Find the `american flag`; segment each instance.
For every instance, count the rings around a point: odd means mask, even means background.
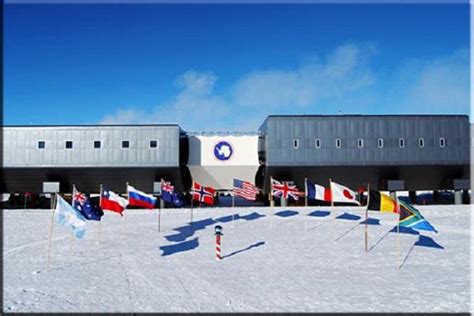
[[[233,179],[233,192],[235,195],[243,197],[245,199],[255,201],[256,199],[256,195],[258,194],[259,190],[256,186],[249,182],[237,179]]]
[[[296,186],[297,185],[291,185],[287,182],[282,182],[272,179],[272,195],[278,197],[283,196],[286,200],[290,195],[293,199],[298,200],[301,194],[298,190]]]

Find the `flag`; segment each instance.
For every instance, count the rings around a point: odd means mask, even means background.
[[[314,184],[308,181],[307,184],[307,197],[310,199],[325,201],[330,202],[331,200],[331,194],[330,190],[324,187],[317,184]]]
[[[233,179],[233,194],[241,197],[247,200],[250,200],[255,201],[256,199],[256,195],[258,194],[259,190],[256,186],[251,183],[250,182],[237,179]]]
[[[183,198],[180,193],[174,190],[174,186],[172,186],[170,182],[162,181],[161,186],[161,197],[164,201],[177,207],[181,207],[185,204]]]
[[[194,186],[192,191],[191,192],[193,196],[193,200],[206,203],[206,204],[213,205],[214,203],[214,197],[215,189],[210,187],[205,187],[200,184],[196,182],[194,182]]]
[[[147,194],[134,188],[133,186],[128,185],[127,188],[129,205],[132,206],[136,206],[145,208],[152,209],[155,207],[155,203],[157,199],[153,195]]]
[[[174,187],[175,186],[172,186],[170,182],[162,181],[161,184],[161,198],[166,202],[171,204],[173,203]]]
[[[93,220],[100,221],[102,216],[104,215],[103,211],[100,209],[99,205],[93,204],[85,194],[81,192],[77,191],[76,187],[74,185],[73,190],[72,206],[76,209],[88,220]]]
[[[63,225],[72,229],[76,238],[82,239],[85,233],[86,229],[86,220],[82,214],[77,210],[65,201],[60,195],[56,195],[57,199],[55,211],[55,219],[56,223]]]
[[[284,182],[282,183],[276,180],[272,179],[272,195],[278,197],[282,196],[282,197],[286,199],[291,196],[294,200],[298,200],[299,198],[300,193],[297,188],[296,185],[291,185],[287,183],[289,182]]]
[[[360,203],[356,198],[356,193],[347,187],[342,185],[335,182],[331,182],[331,193],[333,202],[338,202],[353,203],[359,205],[360,205]]]
[[[399,224],[402,227],[406,227],[411,228],[417,230],[422,230],[433,231],[437,233],[437,231],[421,214],[421,212],[410,204],[399,200],[400,215]]]
[[[128,201],[120,196],[114,192],[109,190],[104,190],[102,193],[101,197],[100,206],[103,210],[107,210],[111,211],[116,212],[123,216],[122,212],[123,212],[125,208],[128,204]]]
[[[174,191],[173,195],[173,199],[172,201],[174,206],[179,207],[179,208],[184,206],[184,201],[183,196],[179,193],[180,192]]]
[[[369,193],[369,199],[368,210],[377,211],[383,212],[398,213],[398,206],[397,202],[390,197],[390,196],[375,190],[370,190]]]

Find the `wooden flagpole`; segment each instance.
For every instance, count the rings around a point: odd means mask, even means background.
[[[367,192],[368,196],[367,199],[367,203],[365,211],[365,248],[366,254],[368,251],[368,210],[370,199],[370,183],[368,183],[367,188]]]
[[[305,176],[305,207],[309,206],[308,205],[308,198],[307,183],[307,179]]]
[[[400,217],[400,210],[397,196],[395,191],[395,200],[398,217],[397,226],[397,269],[400,270],[400,264],[401,266],[400,257]]]
[[[47,267],[47,271],[51,270],[50,269],[51,255],[51,249],[53,230],[55,213],[56,209],[57,199],[54,200],[54,205],[53,212],[50,224],[49,234],[48,243],[48,248]],[[54,195],[55,196],[57,193],[54,194]],[[53,199],[53,194],[52,197]]]
[[[72,230],[70,238],[70,251],[72,255],[73,253],[73,251],[74,233]],[[72,189],[71,206],[75,205],[74,204],[74,197],[76,190],[75,184],[72,184]]]
[[[164,180],[165,179],[161,178],[160,185],[160,202],[158,216],[158,232],[160,232],[161,228],[161,209],[162,203],[164,207],[163,196],[163,186]]]

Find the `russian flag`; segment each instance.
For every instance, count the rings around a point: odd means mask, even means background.
[[[128,184],[127,190],[128,188],[128,195],[129,205],[134,206],[142,207],[144,208],[153,209],[155,205],[155,203],[157,199],[151,195],[145,193],[136,189]]]

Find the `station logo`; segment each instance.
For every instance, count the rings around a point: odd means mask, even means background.
[[[214,155],[218,160],[222,161],[226,161],[230,159],[232,157],[233,153],[233,149],[230,143],[226,141],[219,141],[214,147]]]

